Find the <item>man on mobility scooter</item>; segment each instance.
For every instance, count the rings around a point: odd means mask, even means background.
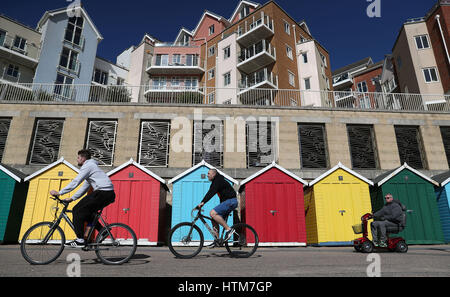
[[[354,241],[354,246],[357,251],[372,252],[374,247],[387,248],[392,251],[406,252],[408,248],[404,239],[400,237],[390,238],[388,237],[388,233],[399,233],[406,227],[406,207],[399,200],[394,200],[392,194],[386,194],[385,198],[386,202],[383,208],[373,214],[365,214],[362,218],[362,225],[353,226],[355,233],[363,233],[363,237],[359,238]],[[368,239],[367,224],[372,217],[374,220],[371,224],[371,228],[373,239],[373,243]],[[362,229],[360,232],[356,229]],[[355,228],[359,226],[361,228]]]

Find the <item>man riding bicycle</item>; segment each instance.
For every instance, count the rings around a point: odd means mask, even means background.
[[[226,241],[230,239],[234,232],[228,225],[225,220],[231,212],[237,207],[238,203],[236,196],[236,193],[233,188],[216,169],[210,169],[208,172],[208,179],[212,182],[209,190],[206,194],[201,202],[196,208],[201,209],[205,203],[207,203],[213,196],[217,194],[220,200],[220,204],[211,210],[210,214],[217,238],[219,237],[218,231],[219,229],[219,223],[226,231],[224,240]],[[219,244],[215,240],[211,247],[214,247]]]
[[[58,192],[54,190],[50,191],[50,195],[57,196],[63,195],[72,191],[84,181],[80,189],[70,198],[63,199],[67,202],[72,202],[82,197],[92,186],[93,192],[84,197],[73,209],[73,222],[77,239],[67,244],[72,247],[85,247],[84,228],[84,222],[91,223],[96,212],[102,209],[115,201],[115,194],[113,185],[110,179],[103,170],[98,167],[98,162],[92,159],[89,150],[79,150],[77,158],[77,164],[81,167],[78,175],[63,189]],[[97,221],[96,229],[101,227]]]

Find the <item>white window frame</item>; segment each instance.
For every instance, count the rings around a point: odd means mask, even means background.
[[[311,78],[309,77],[307,78],[305,78],[304,81],[305,86],[305,90],[311,90]],[[307,86],[309,85],[309,87]],[[308,85],[307,84],[308,82]]]
[[[225,87],[231,84],[231,72],[228,72],[223,75],[224,81],[224,85]]]
[[[422,50],[431,48],[431,44],[429,38],[428,39],[428,34],[422,34],[424,35],[420,35],[414,36],[415,43],[418,50]],[[428,45],[426,48],[424,45],[423,39],[424,37]],[[418,42],[419,40],[422,47],[419,47]]]
[[[229,45],[227,46],[223,49],[224,56],[224,60],[225,60],[229,58],[230,58],[231,54],[231,46]]]
[[[303,54],[302,52],[303,63],[306,64],[308,63],[308,54],[309,53],[305,52]]]
[[[7,76],[15,78],[19,78],[20,76],[20,70],[19,66],[12,64],[9,63],[5,70],[6,70],[5,73]],[[10,71],[11,69],[11,74],[9,73]],[[15,74],[17,75],[14,75]]]
[[[284,30],[286,34],[290,35],[290,25],[287,21],[283,20],[284,22]]]
[[[214,34],[215,31],[215,27],[213,23],[210,27],[209,25],[209,36]]]
[[[292,61],[293,59],[293,52],[292,48],[288,45],[286,43],[286,53],[287,57],[291,59]]]
[[[363,93],[369,92],[368,91],[368,85],[366,81],[365,80],[360,82],[357,85],[357,91]],[[362,90],[365,85],[365,89],[367,90],[363,91],[365,90]]]
[[[294,87],[295,87],[295,74],[289,70],[288,71],[289,84]]]
[[[208,71],[208,80],[210,80],[214,78],[215,76],[215,68],[216,67],[212,68],[209,70]]]
[[[216,56],[215,55],[215,45],[214,45],[208,48],[208,57]]]
[[[425,83],[435,83],[440,81],[438,72],[436,67],[425,67],[427,68],[423,68],[422,71],[424,78]],[[430,80],[431,81],[427,81],[425,73],[427,70],[429,72]],[[432,79],[431,70],[434,70],[436,78],[436,80],[434,80]]]

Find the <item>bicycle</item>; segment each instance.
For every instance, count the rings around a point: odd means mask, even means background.
[[[69,202],[64,201],[55,196],[49,198],[57,202],[54,215],[54,220],[51,222],[41,222],[34,225],[27,230],[22,239],[20,245],[21,253],[25,260],[31,264],[36,265],[46,265],[51,263],[57,259],[63,252],[65,245],[65,234],[59,225],[63,218],[74,231],[74,226],[67,214],[73,211],[68,210]],[[87,240],[85,246],[81,249],[84,251],[95,251],[99,260],[105,264],[116,265],[122,264],[126,262],[134,255],[137,248],[137,239],[134,231],[127,225],[120,223],[107,224],[102,216],[102,210],[99,210],[95,215],[92,226],[94,226],[100,219],[102,226],[93,243]],[[96,228],[92,227],[89,231],[87,237],[89,239],[93,238]],[[63,209],[58,217],[59,204],[63,204]]]
[[[169,233],[169,240],[168,245],[170,250],[176,257],[185,259],[192,258],[199,254],[204,246],[204,236],[202,230],[195,224],[199,220],[202,222],[213,237],[215,241],[220,246],[224,245],[231,257],[242,258],[247,258],[251,256],[256,252],[259,242],[258,236],[254,228],[247,224],[243,223],[237,223],[230,227],[236,231],[228,241],[224,241],[225,229],[223,229],[220,237],[218,237],[210,225],[205,221],[208,220],[212,222],[212,218],[209,217],[202,214],[203,210],[195,208],[191,212],[192,222],[183,222],[178,224],[171,229]],[[196,216],[194,218],[194,211],[198,211]],[[228,219],[224,217],[225,221]]]

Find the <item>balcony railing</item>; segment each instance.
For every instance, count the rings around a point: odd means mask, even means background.
[[[250,60],[263,53],[265,53],[272,57],[274,61],[276,58],[276,52],[275,47],[272,46],[269,42],[265,40],[261,40],[261,41],[254,44],[247,48],[242,49],[238,54],[238,64]]]
[[[267,84],[274,88],[277,88],[278,84],[277,77],[273,72],[269,72],[267,68],[265,68],[258,71],[248,75],[243,76],[238,85],[240,89],[245,89],[259,87],[264,88],[263,85]]]
[[[196,74],[200,74],[204,72],[202,64],[198,55],[183,54],[176,57],[173,55],[167,55],[163,57],[154,56],[153,58],[148,60],[147,65],[147,72],[154,74],[166,74],[190,74],[188,73]]]
[[[66,103],[81,102],[117,104],[146,104],[157,103],[190,105],[195,104],[207,104],[208,94],[215,93],[215,104],[223,104],[218,98],[226,98],[229,103],[229,94],[235,94],[231,101],[241,105],[253,106],[258,105],[265,105],[297,108],[351,110],[382,111],[442,112],[450,114],[450,95],[407,94],[403,93],[372,93],[321,91],[302,91],[294,89],[263,88],[255,87],[265,79],[274,80],[273,75],[263,71],[263,76],[255,75],[246,81],[246,86],[250,89],[221,88],[205,87],[201,85],[176,87],[167,85],[162,88],[158,86],[117,86],[38,84],[18,84],[10,82],[0,81],[0,103]]]
[[[40,48],[36,45],[27,41],[22,40],[18,37],[14,37],[7,34],[4,36],[0,37],[0,49],[2,48],[5,50],[15,54],[19,57],[24,57],[32,60],[32,62],[37,63],[40,53]]]
[[[250,19],[245,21],[238,27],[236,31],[237,35],[237,41],[243,45],[247,46],[260,40],[266,39],[274,34],[274,24],[273,19],[261,12],[261,15],[255,15]]]

